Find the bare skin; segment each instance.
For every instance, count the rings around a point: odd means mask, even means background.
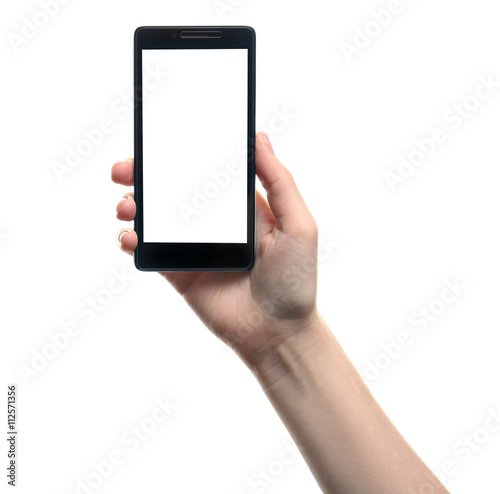
[[[316,302],[318,228],[290,173],[275,156],[267,136],[260,132],[256,138],[256,173],[267,193],[267,199],[257,192],[256,204],[257,236],[256,262],[252,270],[238,273],[206,272],[175,272],[161,273],[183,297],[205,325],[236,352],[254,374],[299,448],[323,492],[339,494],[415,493],[428,492],[443,494],[448,492],[398,432],[375,400],[319,313]],[[127,160],[113,164],[112,181],[127,186],[133,185],[133,160]],[[133,221],[136,211],[132,193],[117,204],[117,218],[124,221]],[[121,249],[132,255],[137,245],[137,235],[132,229],[120,235]]]

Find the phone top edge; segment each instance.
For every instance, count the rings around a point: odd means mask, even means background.
[[[219,29],[238,28],[242,28],[247,29],[255,33],[255,29],[248,25],[195,25],[185,26],[181,25],[163,26],[156,26],[150,25],[152,26],[140,26],[135,29],[135,32],[142,30],[152,29],[212,29],[216,28]]]

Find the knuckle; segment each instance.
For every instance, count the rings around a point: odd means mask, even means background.
[[[314,218],[310,217],[312,218],[304,225],[304,229],[303,234],[305,237],[313,241],[317,241],[317,240],[319,236],[319,229],[317,223]]]

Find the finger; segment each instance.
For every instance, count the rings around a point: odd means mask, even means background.
[[[119,220],[126,221],[131,221],[135,218],[136,212],[136,204],[134,200],[133,193],[129,192],[124,195],[124,199],[119,202],[116,208],[116,216]]]
[[[116,241],[120,249],[131,255],[137,246],[138,240],[136,232],[128,228],[124,228],[117,233]]]
[[[291,174],[275,156],[266,134],[259,132],[256,137],[256,172],[267,193],[269,205],[274,215],[277,228],[286,234],[298,234],[308,230],[315,224],[314,220],[301,195]]]
[[[256,214],[262,218],[266,219],[267,218],[272,218],[274,221],[274,216],[265,197],[261,194],[259,190],[256,190]]]
[[[258,242],[262,240],[266,235],[272,232],[275,226],[275,221],[274,216],[271,210],[267,201],[261,193],[257,189],[256,194],[256,234]]]
[[[129,186],[133,185],[134,181],[134,165],[133,160],[131,157],[130,159],[123,161],[118,162],[113,165],[111,172],[111,177],[113,182],[120,184]]]

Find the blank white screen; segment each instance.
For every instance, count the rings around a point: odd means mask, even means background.
[[[247,243],[247,119],[248,49],[143,50],[143,85],[145,89],[143,105],[143,210],[144,242]],[[164,81],[155,85],[151,74],[157,71],[169,73]],[[149,81],[151,89],[146,90]]]

